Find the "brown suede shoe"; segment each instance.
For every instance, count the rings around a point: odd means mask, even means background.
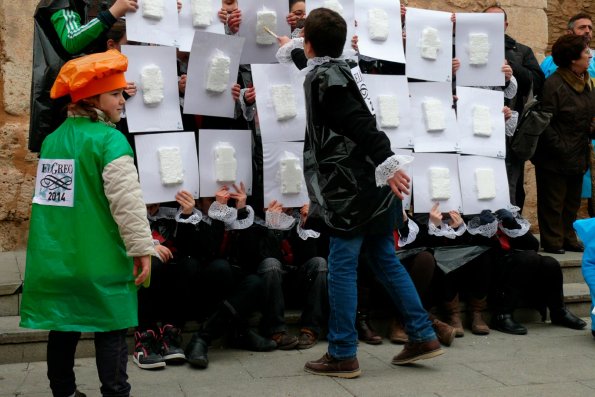
[[[401,352],[392,359],[392,364],[399,365],[404,365],[412,363],[418,360],[432,358],[443,354],[444,353],[437,338],[433,340],[422,342],[410,342],[406,344]]]
[[[450,346],[454,340],[456,336],[456,332],[455,328],[441,321],[436,318],[432,319],[432,326],[435,332],[440,343],[446,346]]]
[[[403,344],[409,342],[408,336],[401,321],[400,321],[395,318],[393,318],[390,325],[389,335],[389,339],[391,343],[399,344]]]
[[[279,332],[272,335],[271,339],[277,343],[277,349],[282,350],[289,350],[293,349],[297,346],[299,342],[297,336],[290,335],[286,332]]]
[[[300,331],[300,335],[298,338],[298,343],[296,347],[298,349],[308,349],[312,347],[317,344],[318,338],[315,332],[307,328],[302,328]]]
[[[356,329],[358,333],[358,339],[361,341],[371,345],[375,345],[382,344],[382,337],[376,333],[369,322],[369,318],[367,315],[358,313],[356,320]]]
[[[308,361],[305,365],[304,370],[307,372],[318,375],[329,376],[343,378],[353,378],[357,377],[362,373],[359,367],[359,363],[356,357],[352,359],[342,360],[335,359],[327,353],[319,359],[314,361]]]

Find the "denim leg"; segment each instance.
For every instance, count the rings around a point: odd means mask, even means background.
[[[284,317],[285,305],[283,291],[283,276],[282,265],[280,261],[274,258],[266,258],[259,264],[257,272],[264,282],[265,293],[262,323],[263,332],[267,335],[271,335],[278,332],[283,332],[287,330]]]
[[[53,396],[58,397],[72,395],[76,389],[76,384],[74,370],[74,360],[76,349],[81,332],[73,332],[50,331],[48,336],[47,353],[47,375],[50,382],[50,386]]]
[[[394,238],[392,233],[366,236],[366,244],[369,244],[369,251],[372,257],[370,264],[377,278],[386,289],[395,305],[403,317],[407,333],[411,342],[420,342],[432,340],[436,338],[427,313],[423,307],[414,285],[408,273],[395,254],[395,248]]]
[[[304,303],[300,323],[302,327],[309,328],[320,336],[321,327],[326,324],[328,317],[328,301],[327,286],[328,266],[326,260],[320,257],[315,257],[310,259],[300,266],[300,281],[301,291],[304,297],[303,301]]]
[[[118,397],[128,397],[130,393],[131,387],[127,380],[128,379],[127,372],[128,350],[126,342],[126,335],[127,329],[105,332],[95,332],[96,363],[101,386],[100,390],[103,396]]]
[[[329,269],[328,280],[328,290],[330,314],[328,326],[329,330],[327,338],[329,342],[328,351],[330,355],[338,359],[349,359],[356,356],[358,339],[355,327],[355,321],[357,305],[357,269],[359,255],[364,236],[358,236],[348,239],[331,236],[330,241],[330,250],[328,264]]]

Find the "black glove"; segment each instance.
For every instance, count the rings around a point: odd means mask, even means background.
[[[484,225],[489,224],[495,221],[496,219],[490,210],[484,210],[480,213],[479,217],[480,221],[480,225]]]
[[[502,224],[503,227],[510,230],[515,229],[520,229],[521,227],[517,222],[511,212],[505,209],[501,209],[497,211],[496,210],[495,214]]]

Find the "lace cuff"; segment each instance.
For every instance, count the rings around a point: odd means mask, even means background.
[[[503,227],[501,223],[499,225],[500,230],[509,237],[514,238],[522,236],[526,234],[530,229],[530,222],[522,217],[520,214],[520,207],[513,206],[508,210],[513,214],[515,222],[521,227],[517,229],[508,229]]]
[[[518,87],[517,81],[515,77],[513,76],[512,75],[508,85],[504,88],[503,93],[505,98],[508,99],[512,99],[516,96]]]
[[[254,211],[251,206],[247,205],[246,208],[248,214],[246,218],[239,220],[237,219],[231,223],[227,224],[226,225],[226,229],[229,230],[241,230],[249,228],[254,222]]]
[[[484,237],[491,238],[496,234],[498,227],[498,221],[496,220],[488,224],[481,225],[479,217],[475,217],[469,221],[467,229],[471,235],[480,235]]]
[[[407,225],[409,229],[409,233],[404,240],[400,234],[399,233],[399,237],[398,244],[399,248],[402,248],[411,243],[414,242],[419,232],[419,226],[413,221],[409,219],[407,219]]]
[[[297,226],[297,233],[299,237],[303,240],[307,240],[309,238],[318,238],[320,235],[320,233],[310,229],[303,229],[300,221]]]
[[[412,162],[414,158],[412,156],[402,155],[392,155],[384,161],[384,162],[377,166],[375,171],[376,185],[379,187],[387,185],[387,180],[393,177],[395,173],[401,169],[406,165]]]
[[[187,218],[182,218],[182,208],[180,208],[177,212],[175,216],[175,218],[176,222],[183,223],[189,223],[195,225],[199,223],[202,219],[203,215],[198,209],[194,208],[192,214]]]
[[[208,216],[213,219],[224,222],[224,223],[229,224],[233,222],[237,219],[237,210],[234,208],[220,203],[215,200],[211,205],[208,211]]]
[[[280,230],[289,230],[294,224],[296,219],[284,213],[280,212],[273,212],[267,211],[265,215],[265,221],[266,225],[269,229]]]
[[[440,237],[445,237],[450,239],[454,239],[464,234],[468,227],[463,222],[456,230],[446,223],[442,223],[439,227],[435,226],[434,224],[430,222],[428,228],[428,234]]]
[[[256,101],[254,104],[250,105],[246,104],[245,100],[244,99],[244,94],[247,89],[245,88],[240,90],[240,93],[239,102],[242,112],[243,117],[248,121],[252,121],[254,119],[256,111]]]
[[[299,48],[303,48],[303,38],[295,38],[290,41],[284,45],[279,48],[276,54],[276,59],[281,63],[292,63],[293,61],[291,56],[291,52],[295,49]]]

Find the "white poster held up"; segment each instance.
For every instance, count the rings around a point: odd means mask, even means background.
[[[401,24],[397,22],[401,20],[400,11],[400,2],[396,0],[355,0],[355,13],[357,21],[356,33],[358,37],[358,45],[359,53],[362,55],[393,62],[405,63],[405,57],[403,47],[402,31]],[[346,37],[350,41],[351,37]]]
[[[477,214],[486,209],[494,211],[504,208],[509,210],[511,206],[510,202],[509,189],[505,160],[491,157],[461,155],[459,158],[459,171],[463,205],[463,212],[468,215]]]
[[[459,171],[458,160],[460,156],[456,154],[432,153],[413,153],[414,160],[411,166],[411,174],[413,186],[413,198],[416,213],[429,213],[435,202],[439,202],[441,212],[447,212],[453,210],[463,213],[461,191],[459,181]]]
[[[136,12],[128,12],[126,15],[126,32],[127,40],[168,46],[178,46],[179,42],[177,0],[161,0],[161,2],[153,0],[137,0],[138,8]]]
[[[225,34],[225,28],[222,22],[219,20],[218,13],[221,8],[221,0],[201,0],[202,5],[197,4],[193,5],[194,0],[183,0],[183,5],[178,17],[179,23],[179,50],[185,52],[190,52],[195,31],[203,31],[220,34]]]
[[[263,143],[263,169],[264,191],[264,203],[266,207],[272,200],[276,200],[281,203],[284,207],[301,207],[305,204],[309,203],[309,199],[303,171],[303,142],[271,142],[267,143]],[[291,189],[284,189],[289,192],[285,194],[283,186],[291,184]],[[301,170],[301,179],[298,181],[296,177]]]

